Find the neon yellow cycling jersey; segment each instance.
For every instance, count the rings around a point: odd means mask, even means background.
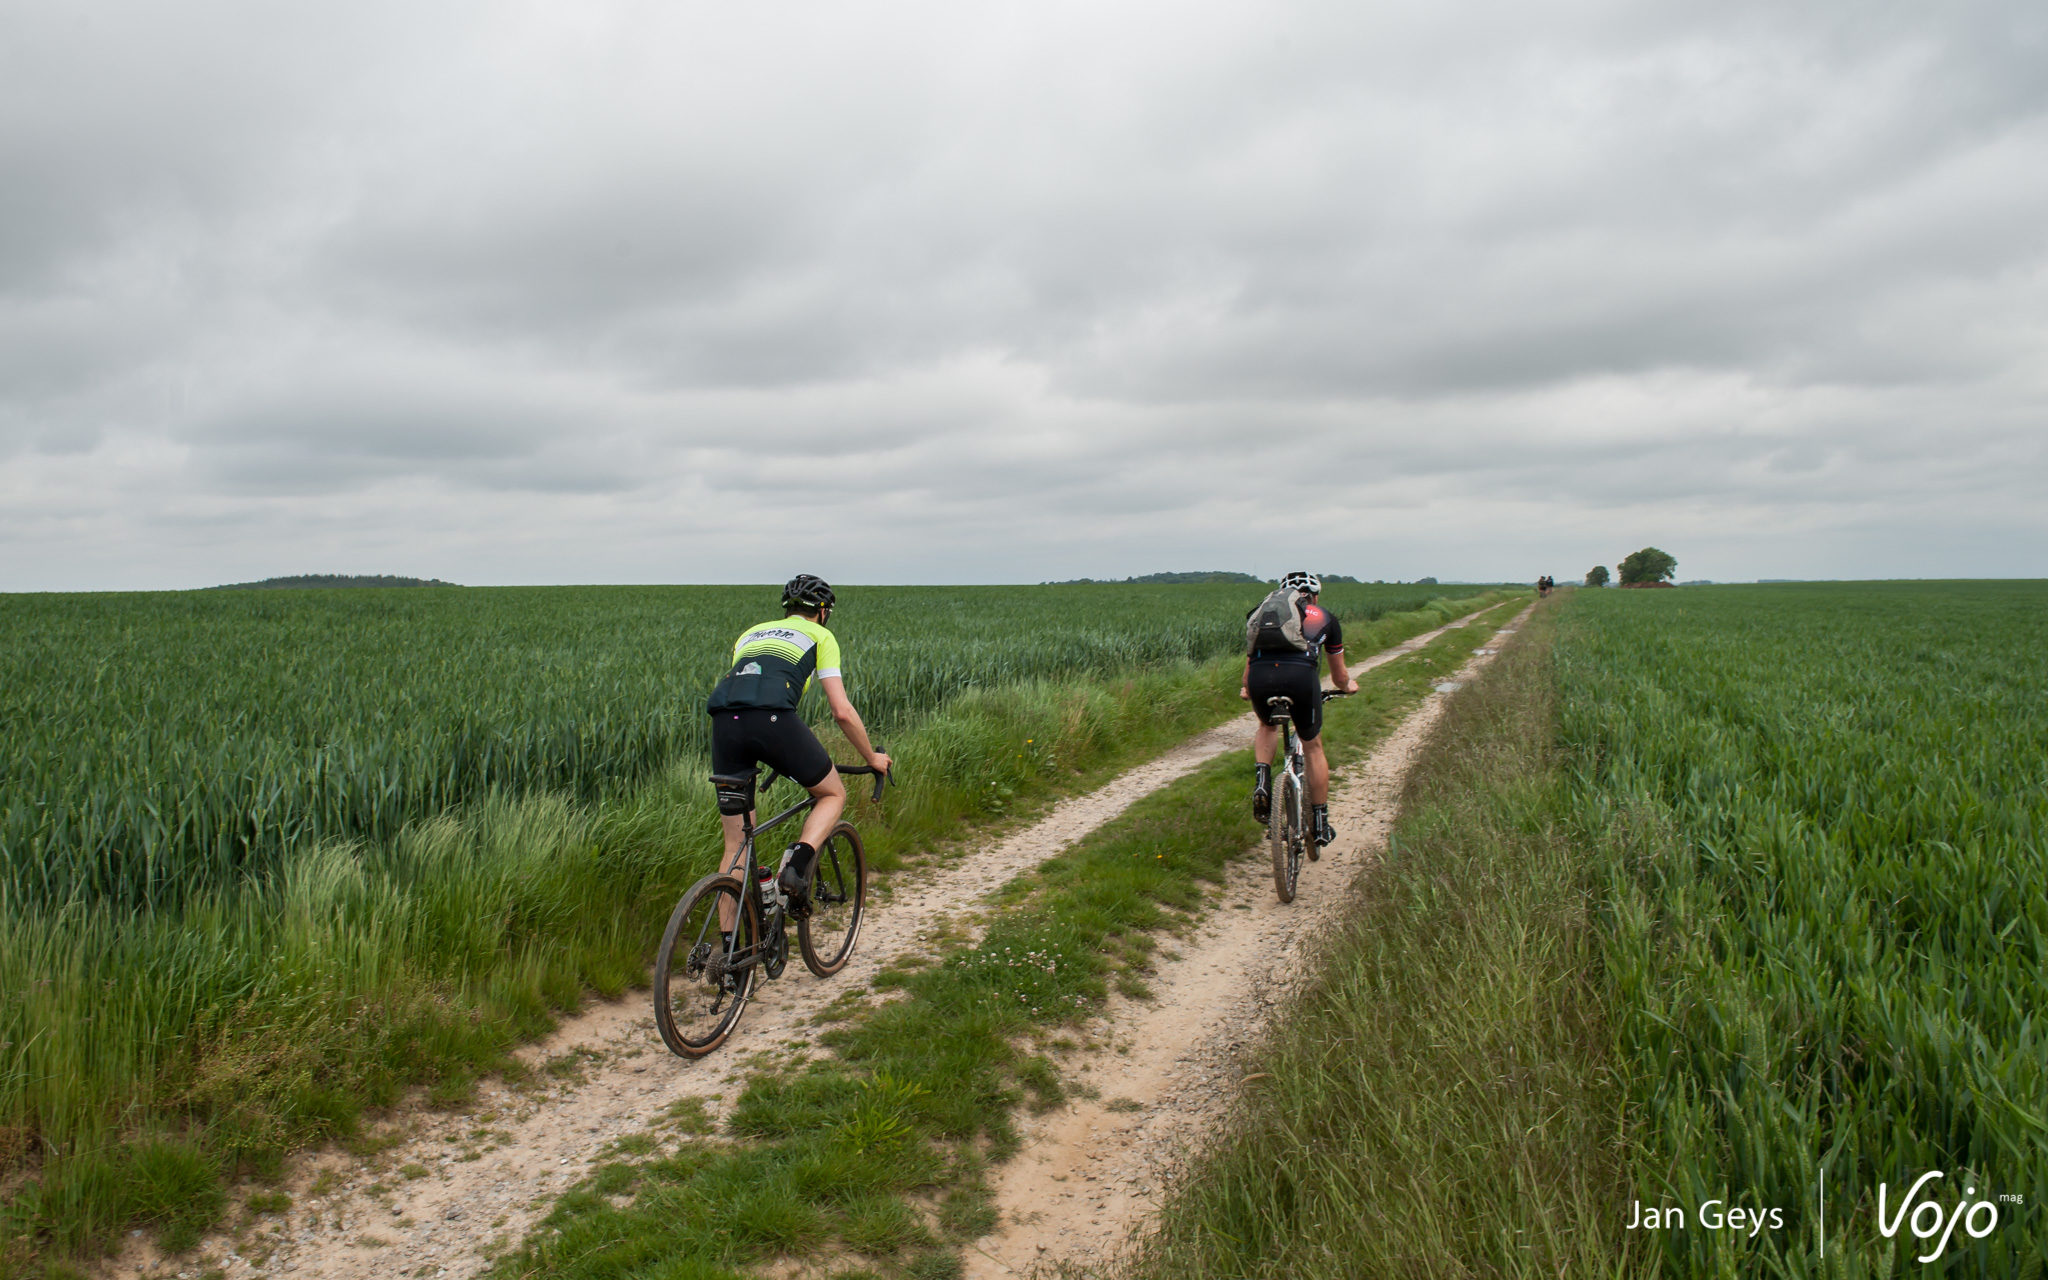
[[[840,650],[835,636],[819,622],[799,616],[791,616],[752,627],[735,643],[731,669],[715,688],[707,704],[707,712],[744,708],[794,709],[815,676],[840,676]]]

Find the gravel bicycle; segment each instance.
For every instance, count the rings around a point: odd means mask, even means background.
[[[1271,803],[1267,824],[1274,880],[1278,899],[1285,904],[1294,901],[1303,856],[1316,861],[1321,847],[1311,823],[1307,820],[1305,755],[1300,740],[1293,734],[1291,697],[1276,694],[1267,701],[1267,717],[1279,729],[1282,766],[1273,778]],[[1342,690],[1325,690],[1320,694],[1325,700],[1348,695]]]
[[[841,820],[825,839],[813,867],[808,907],[795,911],[777,884],[777,871],[756,859],[756,837],[811,809],[819,801],[810,795],[757,827],[753,823],[756,773],[712,776],[723,810],[742,813],[742,848],[728,862],[739,874],[720,871],[704,876],[683,895],[667,926],[656,959],[653,994],[656,1022],[666,1046],[682,1057],[700,1057],[717,1048],[730,1036],[763,974],[768,980],[781,976],[789,955],[788,922],[794,915],[798,946],[806,966],[821,979],[841,971],[854,950],[862,922],[867,877],[860,835],[850,823]],[[880,800],[887,778],[870,766],[834,765],[841,775],[874,775],[873,799]],[[763,791],[778,779],[772,770]]]

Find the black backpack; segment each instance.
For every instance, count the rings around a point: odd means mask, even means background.
[[[1305,634],[1300,590],[1294,588],[1281,588],[1272,592],[1247,617],[1247,653],[1310,652],[1311,645]]]

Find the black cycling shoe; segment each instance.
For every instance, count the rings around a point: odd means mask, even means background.
[[[1271,809],[1271,796],[1269,788],[1263,785],[1256,785],[1252,794],[1252,813],[1256,821],[1263,825],[1269,821]]]
[[[803,919],[809,915],[808,877],[801,875],[793,863],[783,868],[778,879],[778,885],[786,898],[786,911],[792,919]]]
[[[1326,813],[1318,813],[1315,817],[1316,837],[1310,846],[1308,852],[1311,860],[1319,860],[1319,847],[1334,843],[1336,835]]]

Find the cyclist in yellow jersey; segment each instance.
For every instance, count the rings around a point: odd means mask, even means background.
[[[815,680],[847,741],[875,768],[887,773],[891,759],[871,746],[862,720],[843,689],[838,641],[826,627],[835,601],[830,585],[813,575],[799,574],[783,588],[784,618],[750,628],[735,644],[731,667],[706,702],[712,721],[712,769],[717,775],[747,773],[763,762],[807,788],[820,801],[805,818],[799,840],[789,847],[780,882],[795,915],[807,909],[809,880],[819,847],[838,821],[845,805],[846,790],[826,751],[796,713],[801,696]],[[743,837],[742,816],[724,815],[723,822],[728,872],[734,870]]]

